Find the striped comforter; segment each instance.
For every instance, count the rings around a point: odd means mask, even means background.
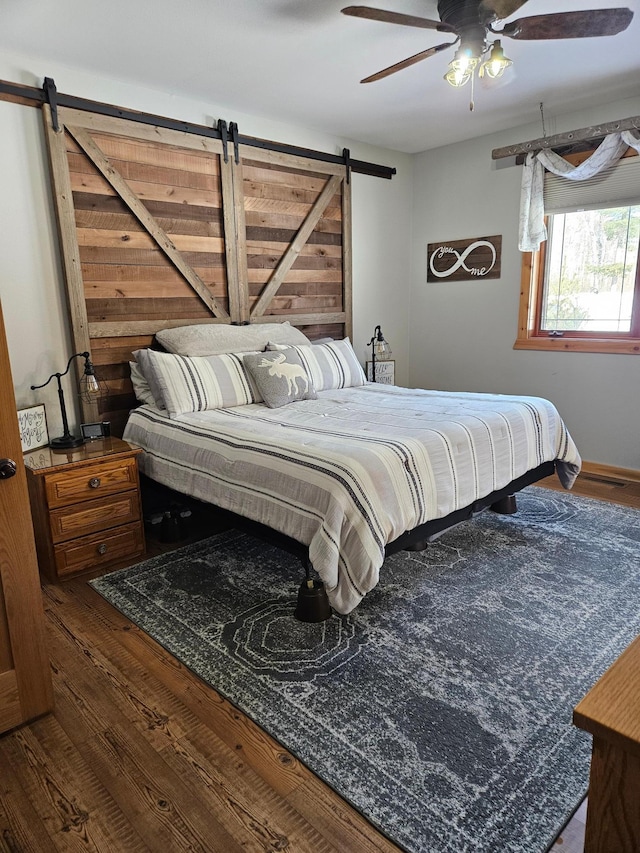
[[[263,523],[307,545],[312,564],[325,583],[331,605],[340,613],[349,613],[377,583],[386,544],[420,524],[469,505],[544,462],[557,460],[557,473],[564,487],[571,488],[580,467],[580,456],[555,407],[542,398],[416,390],[370,383],[362,387],[320,392],[317,400],[300,401],[274,410],[258,404],[181,415],[172,419],[151,406],[142,406],[132,412],[123,438],[142,447],[141,468],[147,476],[172,488]]]

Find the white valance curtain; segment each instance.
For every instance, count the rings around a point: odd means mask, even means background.
[[[521,195],[519,231],[519,251],[536,251],[547,236],[544,220],[544,173],[545,169],[569,180],[576,181],[586,180],[615,164],[630,146],[640,153],[640,138],[632,130],[608,135],[590,157],[578,166],[574,166],[552,150],[545,150],[527,155],[523,170]]]

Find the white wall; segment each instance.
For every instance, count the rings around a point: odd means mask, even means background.
[[[458,390],[469,389],[548,396],[558,406],[586,460],[640,469],[640,444],[637,425],[640,421],[640,359],[634,356],[514,351],[520,284],[520,254],[516,248],[520,168],[499,168],[491,159],[492,148],[540,136],[540,125],[523,127],[412,156],[364,145],[309,129],[294,127],[235,112],[227,106],[205,104],[91,75],[31,58],[1,56],[0,78],[30,85],[42,85],[41,73],[54,78],[60,91],[211,126],[220,117],[238,122],[242,133],[336,153],[349,146],[353,157],[398,168],[392,181],[353,174],[354,347],[364,363],[374,326],[380,322],[394,352],[398,384]],[[0,101],[0,180],[5,201],[0,211],[0,286],[18,407],[45,402],[52,436],[60,433],[59,412],[54,386],[41,393],[28,390],[65,366],[71,346],[40,113],[35,109]],[[497,281],[426,284],[426,243],[491,234],[503,235],[502,277]],[[561,117],[545,116],[548,134],[640,113],[640,97]]]
[[[514,350],[519,306],[521,260],[517,238],[521,167],[502,168],[490,158],[492,149],[542,136],[539,123],[421,153],[415,157],[412,271],[409,330],[410,348],[410,386],[453,390],[470,390],[543,396],[555,402],[585,460],[640,470],[640,355],[557,353]],[[427,243],[476,237],[502,234],[502,274],[499,280],[426,284]],[[547,135],[640,114],[640,97],[557,118],[546,117]]]
[[[237,122],[241,133],[338,154],[347,146],[353,158],[396,167],[397,173],[391,181],[357,174],[352,175],[353,223],[354,347],[363,364],[369,351],[366,346],[376,324],[382,323],[385,335],[393,345],[399,384],[406,384],[409,376],[407,331],[410,272],[410,238],[412,178],[412,158],[405,154],[381,149],[303,128],[294,127],[234,112],[227,106],[205,104],[91,75],[74,70],[32,58],[5,55],[0,58],[0,79],[40,87],[43,73],[54,78],[60,92],[211,126],[219,118]],[[54,383],[43,391],[31,392],[29,385],[42,383],[51,373],[63,370],[72,351],[40,110],[0,101],[0,181],[4,202],[0,214],[0,289],[18,408],[45,402],[51,437],[60,434],[59,408]],[[73,407],[73,382],[65,381],[67,405]]]

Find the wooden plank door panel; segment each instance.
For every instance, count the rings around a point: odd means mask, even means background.
[[[73,110],[59,110],[60,130],[54,131],[48,109],[44,109],[73,327],[80,330],[73,341],[80,350],[88,349],[102,377],[108,382],[109,393],[90,408],[83,404],[83,417],[111,421],[113,433],[120,435],[130,409],[136,405],[127,365],[136,349],[152,345],[156,330],[182,324],[231,321],[238,287],[229,287],[229,270],[235,275],[235,254],[229,266],[222,184],[229,182],[230,163],[225,165],[220,144],[214,140]]]
[[[202,215],[208,221],[217,214],[221,203],[219,188],[219,174],[204,175],[211,178],[211,185],[198,188],[175,186],[178,179],[166,170],[149,168],[142,176],[153,180],[136,180],[135,176],[139,174],[139,163],[130,164],[107,156],[112,142],[119,147],[119,153],[124,154],[123,138],[97,134],[92,135],[83,128],[68,125],[66,130],[80,147],[97,174],[93,175],[80,174],[80,187],[94,190],[95,194],[116,195],[144,228],[151,239],[151,246],[145,251],[134,250],[130,252],[126,246],[119,253],[108,247],[105,252],[96,251],[96,261],[88,266],[96,266],[96,282],[108,281],[107,293],[115,285],[115,292],[137,296],[137,284],[147,285],[142,292],[147,294],[157,283],[169,283],[169,294],[174,290],[176,274],[184,293],[191,288],[214,316],[228,319],[228,312],[213,292],[213,270],[209,271],[209,266],[218,261],[216,268],[224,274],[217,277],[219,284],[227,285],[223,266],[219,261],[220,255],[207,250],[192,253],[200,264],[206,281],[175,246],[170,236],[158,222],[154,214],[170,212],[176,214],[186,206],[190,210],[189,216]],[[206,157],[206,163],[214,173],[212,157]],[[88,275],[83,271],[86,292]],[[159,269],[157,254],[159,250],[161,254]],[[73,190],[75,173],[71,172]],[[133,174],[132,179],[122,174]],[[129,263],[117,263],[125,260]]]
[[[236,191],[242,194],[235,199],[235,209],[242,217],[244,228],[243,257],[239,259],[241,280],[246,274],[248,319],[253,323],[287,319],[313,337],[325,335],[340,337],[351,333],[350,204],[345,169],[274,152],[250,150],[244,152],[238,168],[242,179],[236,182]]]

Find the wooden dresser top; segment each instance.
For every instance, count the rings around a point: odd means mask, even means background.
[[[603,675],[575,708],[573,718],[575,725],[628,750],[640,755],[640,635],[629,646]]]

